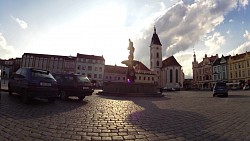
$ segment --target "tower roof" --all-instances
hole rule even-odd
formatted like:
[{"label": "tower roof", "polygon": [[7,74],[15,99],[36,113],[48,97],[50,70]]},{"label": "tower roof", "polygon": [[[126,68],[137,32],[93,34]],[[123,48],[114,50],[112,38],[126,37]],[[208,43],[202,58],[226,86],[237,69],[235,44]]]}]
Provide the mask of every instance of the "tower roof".
[{"label": "tower roof", "polygon": [[154,26],[154,32],[152,38],[150,47],[151,46],[154,44],[157,45],[162,45],[158,36],[156,32],[156,28]]}]

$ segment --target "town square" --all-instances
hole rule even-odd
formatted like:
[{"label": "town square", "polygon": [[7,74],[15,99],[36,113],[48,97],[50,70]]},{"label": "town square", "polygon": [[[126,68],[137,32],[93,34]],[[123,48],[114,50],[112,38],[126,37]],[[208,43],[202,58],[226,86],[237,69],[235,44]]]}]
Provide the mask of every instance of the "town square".
[{"label": "town square", "polygon": [[22,103],[17,95],[9,96],[7,92],[1,92],[2,94],[0,113],[0,140],[50,140],[54,141],[69,140],[124,140],[147,141],[171,140],[172,141],[191,141],[195,140],[200,141],[246,141],[250,140],[250,113],[249,109],[250,103],[250,91],[230,91],[228,97],[212,97],[212,91],[180,91],[163,93],[165,97],[125,97],[103,96],[95,94],[99,91],[95,91],[93,95],[85,98],[82,102],[73,98],[67,101],[58,100],[50,104],[40,100],[36,100],[28,106]]}]

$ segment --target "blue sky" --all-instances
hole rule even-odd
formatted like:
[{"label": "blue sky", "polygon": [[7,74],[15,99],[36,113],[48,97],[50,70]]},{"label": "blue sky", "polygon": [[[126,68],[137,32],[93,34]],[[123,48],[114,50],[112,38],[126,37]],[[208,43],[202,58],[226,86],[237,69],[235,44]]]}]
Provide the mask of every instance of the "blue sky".
[{"label": "blue sky", "polygon": [[249,17],[250,9],[248,0],[164,0],[135,0],[111,0],[107,1],[101,0],[90,1],[80,0],[39,0],[35,1],[25,0],[0,0],[0,58],[5,59],[19,57],[24,53],[38,53],[60,55],[70,55],[74,56],[78,53],[96,55],[103,55],[107,64],[112,65],[116,64],[122,66],[121,61],[127,59],[128,55],[127,47],[129,38],[134,42],[135,52],[135,59],[142,61],[145,65],[149,67],[149,47],[153,31],[154,24],[163,46],[163,59],[173,55],[183,67],[186,77],[192,77],[192,70],[193,50],[195,50],[197,56],[197,60],[201,61],[205,54],[209,56],[217,54],[220,55],[232,55],[245,52],[250,50],[250,19]]}]

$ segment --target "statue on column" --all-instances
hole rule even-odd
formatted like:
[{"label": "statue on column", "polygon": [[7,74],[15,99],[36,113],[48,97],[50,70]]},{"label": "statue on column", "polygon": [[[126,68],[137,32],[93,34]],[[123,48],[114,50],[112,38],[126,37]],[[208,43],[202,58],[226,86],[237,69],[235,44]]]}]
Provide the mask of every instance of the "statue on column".
[{"label": "statue on column", "polygon": [[139,61],[135,61],[134,58],[134,54],[135,48],[133,47],[133,43],[129,38],[129,45],[127,49],[129,50],[129,53],[128,60],[122,61],[122,63],[128,66],[127,74],[125,75],[127,75],[127,79],[129,83],[134,83],[135,81],[135,71],[134,67],[138,62]]}]

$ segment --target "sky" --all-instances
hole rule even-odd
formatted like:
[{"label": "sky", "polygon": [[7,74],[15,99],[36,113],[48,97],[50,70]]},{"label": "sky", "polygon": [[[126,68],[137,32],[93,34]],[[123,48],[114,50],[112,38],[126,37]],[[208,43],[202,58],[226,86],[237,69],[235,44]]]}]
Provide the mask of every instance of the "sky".
[{"label": "sky", "polygon": [[127,49],[130,38],[135,48],[135,59],[140,61],[150,68],[149,54],[150,56],[149,48],[154,30],[154,26],[162,44],[162,52],[163,60],[173,55],[181,65],[186,78],[192,78],[192,66],[193,56],[194,52],[199,63],[207,53],[208,56],[219,54],[219,56],[232,55],[243,53],[250,50],[250,8],[248,0],[145,0],[96,0],[92,1],[78,0],[38,0],[34,1],[28,0],[0,0],[0,59],[6,59],[20,57],[25,53],[35,53],[70,56],[76,56],[77,53],[93,55],[104,56],[105,64],[110,65],[118,65],[123,66],[122,61],[128,59],[129,52]]}]

